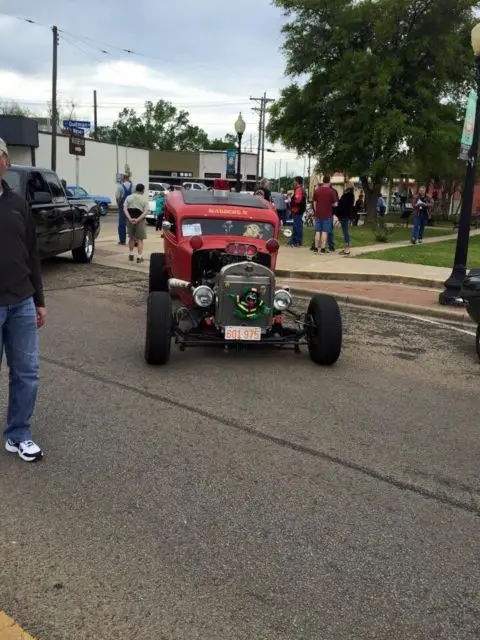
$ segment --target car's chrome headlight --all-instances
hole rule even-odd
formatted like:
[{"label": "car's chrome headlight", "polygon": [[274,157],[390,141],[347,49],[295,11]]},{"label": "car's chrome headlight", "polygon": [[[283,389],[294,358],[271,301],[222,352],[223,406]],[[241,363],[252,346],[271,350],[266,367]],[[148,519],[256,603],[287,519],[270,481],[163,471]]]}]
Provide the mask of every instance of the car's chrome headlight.
[{"label": "car's chrome headlight", "polygon": [[212,289],[206,285],[200,285],[193,290],[193,299],[196,305],[200,307],[205,308],[211,306],[214,300],[214,293]]},{"label": "car's chrome headlight", "polygon": [[283,289],[276,291],[274,298],[274,306],[277,311],[284,311],[292,305],[293,299],[291,295],[287,290]]}]

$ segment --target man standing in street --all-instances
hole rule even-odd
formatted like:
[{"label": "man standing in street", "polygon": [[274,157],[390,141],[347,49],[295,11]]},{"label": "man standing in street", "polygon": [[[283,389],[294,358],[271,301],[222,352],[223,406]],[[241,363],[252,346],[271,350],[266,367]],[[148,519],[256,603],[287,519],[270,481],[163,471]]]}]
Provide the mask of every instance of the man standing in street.
[{"label": "man standing in street", "polygon": [[327,240],[333,242],[329,237],[333,229],[333,211],[338,205],[338,193],[331,187],[330,180],[330,176],[323,176],[322,185],[318,186],[315,190],[313,198],[313,204],[315,216],[315,247],[314,252],[325,254],[326,250]]},{"label": "man standing in street", "polygon": [[293,222],[293,234],[291,239],[290,246],[299,247],[303,245],[303,217],[306,210],[307,200],[305,191],[303,187],[303,177],[297,176],[294,180],[294,192],[291,201],[291,211]]},{"label": "man standing in street", "polygon": [[119,245],[125,245],[127,236],[126,223],[126,218],[124,210],[125,199],[133,193],[133,186],[129,176],[127,174],[123,174],[120,182],[118,182],[115,196],[118,208],[118,225]]},{"label": "man standing in street", "polygon": [[[11,190],[6,181],[2,179],[0,185],[0,365],[4,350],[9,370],[9,397],[6,429],[4,433],[5,447],[8,452],[18,454],[21,459],[27,462],[33,462],[43,458],[43,452],[32,440],[30,423],[35,407],[39,375],[38,329],[44,325],[46,316],[35,224],[31,211],[26,201]],[[0,138],[0,178],[4,176],[10,165],[7,146]]]},{"label": "man standing in street", "polygon": [[148,199],[145,195],[145,189],[144,185],[139,183],[136,187],[135,192],[126,198],[124,205],[124,212],[127,222],[129,245],[129,261],[134,262],[134,249],[137,245],[137,263],[143,263],[143,243],[147,236],[145,219],[149,212],[149,204]]}]

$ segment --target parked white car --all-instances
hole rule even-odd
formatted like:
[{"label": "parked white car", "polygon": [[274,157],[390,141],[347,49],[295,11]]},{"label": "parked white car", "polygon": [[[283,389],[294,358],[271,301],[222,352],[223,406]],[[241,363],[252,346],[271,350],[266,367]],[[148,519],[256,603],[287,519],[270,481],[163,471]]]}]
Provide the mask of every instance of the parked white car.
[{"label": "parked white car", "polygon": [[149,200],[152,200],[155,196],[161,194],[159,193],[164,193],[168,190],[170,185],[166,183],[149,183],[149,193],[148,191]]},{"label": "parked white car", "polygon": [[186,182],[182,185],[185,190],[208,190],[208,189],[205,184],[200,183],[190,182]]}]

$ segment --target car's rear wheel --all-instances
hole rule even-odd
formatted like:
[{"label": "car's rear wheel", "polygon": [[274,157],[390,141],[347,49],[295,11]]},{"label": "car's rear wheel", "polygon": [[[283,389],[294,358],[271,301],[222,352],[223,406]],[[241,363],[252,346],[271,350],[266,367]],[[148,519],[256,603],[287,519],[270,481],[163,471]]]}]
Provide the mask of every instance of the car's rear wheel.
[{"label": "car's rear wheel", "polygon": [[99,207],[100,215],[105,216],[108,214],[108,205],[104,203],[100,203]]},{"label": "car's rear wheel", "polygon": [[169,292],[168,283],[168,273],[166,267],[165,253],[152,253],[150,258],[149,275],[149,292]]},{"label": "car's rear wheel", "polygon": [[313,296],[308,307],[307,316],[307,338],[309,353],[312,360],[316,364],[328,366],[334,364],[338,359],[341,353],[343,330],[340,310],[337,302],[335,298],[329,295],[321,294]]},{"label": "car's rear wheel", "polygon": [[84,263],[90,263],[93,258],[95,250],[95,239],[92,228],[87,224],[84,229],[84,234],[81,246],[72,250],[72,255],[75,262]]},{"label": "car's rear wheel", "polygon": [[148,297],[147,306],[147,320],[145,350],[145,360],[150,365],[163,365],[168,363],[170,357],[172,330],[172,309],[171,300],[169,294],[164,292],[151,292]]}]

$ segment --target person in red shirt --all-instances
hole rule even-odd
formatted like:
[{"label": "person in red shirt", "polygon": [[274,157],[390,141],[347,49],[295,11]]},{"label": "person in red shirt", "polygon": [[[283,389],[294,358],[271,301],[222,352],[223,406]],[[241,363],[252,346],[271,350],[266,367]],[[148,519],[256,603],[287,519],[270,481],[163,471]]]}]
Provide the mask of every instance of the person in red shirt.
[{"label": "person in red shirt", "polygon": [[313,200],[313,205],[315,216],[315,248],[313,252],[325,254],[328,237],[333,228],[333,211],[338,205],[338,196],[336,192],[332,187],[330,183],[330,176],[324,176],[322,184],[315,189]]},{"label": "person in red shirt", "polygon": [[303,216],[306,210],[306,202],[307,204],[306,194],[303,185],[303,177],[297,176],[294,180],[294,193],[291,200],[290,207],[293,220],[293,232],[290,244],[290,246],[297,247],[302,246],[303,240]]}]

